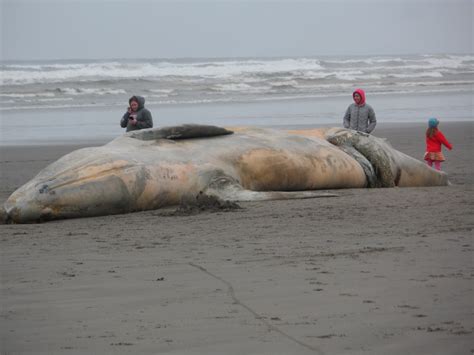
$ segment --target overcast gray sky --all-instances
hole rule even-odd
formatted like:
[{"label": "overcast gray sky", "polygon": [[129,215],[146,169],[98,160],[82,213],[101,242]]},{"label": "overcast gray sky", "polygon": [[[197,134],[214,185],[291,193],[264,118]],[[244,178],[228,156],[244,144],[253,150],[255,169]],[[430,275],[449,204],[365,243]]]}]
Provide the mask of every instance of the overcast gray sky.
[{"label": "overcast gray sky", "polygon": [[473,22],[474,0],[277,0],[196,0],[192,1],[112,0],[1,0],[1,60],[142,58],[291,56],[383,54],[473,53]]}]

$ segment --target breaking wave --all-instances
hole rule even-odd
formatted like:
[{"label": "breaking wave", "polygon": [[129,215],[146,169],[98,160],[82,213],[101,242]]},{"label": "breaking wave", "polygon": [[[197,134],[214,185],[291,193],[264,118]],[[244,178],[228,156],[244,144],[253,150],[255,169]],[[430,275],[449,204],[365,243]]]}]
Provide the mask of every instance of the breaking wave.
[{"label": "breaking wave", "polygon": [[0,109],[44,107],[70,103],[71,107],[96,105],[100,106],[121,105],[131,95],[140,94],[148,98],[147,102],[163,104],[172,103],[239,101],[335,96],[346,94],[356,87],[363,87],[372,94],[421,92],[464,91],[472,90],[474,82],[474,55],[419,55],[412,56],[330,57],[286,58],[207,59],[139,60],[30,62],[0,62]]}]

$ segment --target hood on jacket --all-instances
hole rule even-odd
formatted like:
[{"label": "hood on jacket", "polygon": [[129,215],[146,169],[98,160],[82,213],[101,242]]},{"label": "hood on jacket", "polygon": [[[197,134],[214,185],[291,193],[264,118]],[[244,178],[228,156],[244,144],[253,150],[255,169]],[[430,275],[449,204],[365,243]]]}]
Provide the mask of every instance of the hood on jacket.
[{"label": "hood on jacket", "polygon": [[141,96],[132,96],[129,100],[129,106],[131,103],[131,101],[135,101],[138,102],[138,106],[137,111],[143,109],[144,107],[145,102],[145,98]]},{"label": "hood on jacket", "polygon": [[364,90],[358,88],[358,89],[355,90],[352,95],[354,98],[354,94],[358,93],[360,95],[361,99],[360,104],[359,102],[358,106],[363,106],[365,103],[366,99]]}]

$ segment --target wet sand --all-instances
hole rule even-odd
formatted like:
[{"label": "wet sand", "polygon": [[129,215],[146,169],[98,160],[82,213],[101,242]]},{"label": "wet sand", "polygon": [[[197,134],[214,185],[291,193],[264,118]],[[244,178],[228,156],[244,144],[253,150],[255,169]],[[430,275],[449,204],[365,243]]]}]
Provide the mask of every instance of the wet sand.
[{"label": "wet sand", "polygon": [[[474,122],[455,122],[439,126],[455,147],[446,153],[447,160],[442,167],[449,174],[452,185],[447,187],[337,190],[337,198],[239,203],[243,209],[171,216],[164,211],[152,211],[123,215],[67,220],[34,225],[1,225],[2,307],[1,314],[2,354],[104,354],[109,353],[164,354],[468,354],[474,350],[473,232],[474,224]],[[4,201],[14,190],[34,176],[42,167],[82,145],[1,147],[0,199]],[[374,135],[387,138],[397,150],[421,159],[424,151],[424,124],[403,124],[399,126],[379,124]]]}]

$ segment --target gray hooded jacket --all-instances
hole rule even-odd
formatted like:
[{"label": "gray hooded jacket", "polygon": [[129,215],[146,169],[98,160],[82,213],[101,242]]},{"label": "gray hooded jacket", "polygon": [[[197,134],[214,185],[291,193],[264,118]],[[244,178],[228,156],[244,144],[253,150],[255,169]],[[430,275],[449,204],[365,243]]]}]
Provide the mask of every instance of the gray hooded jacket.
[{"label": "gray hooded jacket", "polygon": [[[141,96],[134,96],[129,99],[129,104],[134,98],[138,103],[138,108],[136,112],[132,112],[131,114],[127,111],[123,116],[120,122],[121,128],[127,128],[126,131],[141,130],[139,129],[152,128],[153,124],[152,116],[150,111],[144,107],[145,102],[145,98]],[[130,115],[136,115],[137,123],[136,125],[132,125],[130,121]]]},{"label": "gray hooded jacket", "polygon": [[375,113],[372,107],[366,103],[360,107],[354,103],[347,108],[343,121],[344,128],[350,128],[350,129],[366,133],[369,133],[373,131],[376,125],[376,118]]}]

